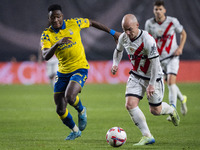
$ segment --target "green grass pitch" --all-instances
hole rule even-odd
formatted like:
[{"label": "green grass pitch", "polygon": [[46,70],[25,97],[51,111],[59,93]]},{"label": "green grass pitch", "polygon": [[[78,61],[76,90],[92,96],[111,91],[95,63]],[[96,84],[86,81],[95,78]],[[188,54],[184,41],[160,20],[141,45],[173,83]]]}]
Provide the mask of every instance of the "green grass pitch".
[{"label": "green grass pitch", "polygon": [[[49,85],[0,85],[0,150],[108,150],[117,149],[108,145],[105,138],[108,129],[115,126],[120,126],[127,132],[127,140],[124,146],[117,148],[121,150],[135,149],[142,150],[146,149],[169,150],[195,150],[200,149],[200,84],[198,83],[179,83],[178,86],[184,94],[188,96],[188,113],[185,117],[180,114],[180,102],[178,101],[177,109],[181,118],[180,126],[176,127],[171,123],[166,121],[167,116],[153,116],[149,111],[148,101],[144,98],[140,103],[140,107],[146,116],[147,122],[152,133],[156,140],[155,144],[146,146],[134,147],[133,144],[139,141],[141,137],[141,134],[138,128],[132,122],[124,106],[125,102],[124,96],[125,88],[125,84],[118,84],[114,85],[104,84],[86,84],[79,96],[82,100],[83,105],[87,106],[88,123],[87,128],[82,132],[82,136],[73,141],[64,141],[65,137],[70,133],[70,130],[62,124],[55,111],[55,107],[53,99],[53,91]],[[71,106],[67,106],[72,115],[77,124],[77,113]],[[165,88],[165,94],[164,101],[168,102],[167,97],[169,89]]]}]

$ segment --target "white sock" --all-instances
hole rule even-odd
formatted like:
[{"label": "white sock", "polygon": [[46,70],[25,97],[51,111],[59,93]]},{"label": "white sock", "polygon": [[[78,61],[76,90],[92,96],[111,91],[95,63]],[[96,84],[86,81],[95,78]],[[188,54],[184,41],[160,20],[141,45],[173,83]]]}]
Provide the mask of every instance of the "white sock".
[{"label": "white sock", "polygon": [[146,119],[143,113],[138,106],[134,108],[129,110],[128,111],[130,115],[132,120],[139,129],[141,132],[143,136],[151,137],[152,136],[148,127],[147,122],[146,124]]},{"label": "white sock", "polygon": [[78,132],[79,130],[79,129],[75,123],[74,129],[73,127],[72,131],[74,132]]},{"label": "white sock", "polygon": [[168,104],[166,102],[162,102],[161,106],[162,104],[162,109],[160,115],[168,115],[173,114],[174,109]]},{"label": "white sock", "polygon": [[177,91],[177,95],[178,99],[182,102],[184,99],[184,98],[180,90],[176,84]]},{"label": "white sock", "polygon": [[177,98],[177,88],[176,84],[171,84],[173,85],[168,86],[169,92],[169,104],[173,104],[176,108]]}]

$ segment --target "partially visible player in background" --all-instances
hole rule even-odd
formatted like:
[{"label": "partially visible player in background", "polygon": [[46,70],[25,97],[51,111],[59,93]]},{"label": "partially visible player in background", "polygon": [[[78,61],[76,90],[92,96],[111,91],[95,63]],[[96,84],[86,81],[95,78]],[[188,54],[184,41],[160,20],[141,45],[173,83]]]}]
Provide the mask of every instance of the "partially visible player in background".
[{"label": "partially visible player in background", "polygon": [[[59,66],[56,79],[57,79],[54,88],[54,98],[56,106],[56,111],[62,121],[65,125],[71,129],[71,133],[67,136],[66,140],[73,140],[81,135],[81,131],[84,130],[87,124],[87,120],[86,107],[83,106],[81,101],[78,95],[81,91],[87,78],[88,74],[89,65],[86,59],[85,52],[81,39],[80,31],[84,28],[87,28],[91,26],[109,33],[117,40],[120,34],[98,22],[84,18],[79,18],[64,20],[62,9],[60,5],[55,4],[48,7],[48,18],[51,26],[44,31],[43,32],[41,38],[41,48],[43,57],[47,62],[55,54],[59,61]],[[78,112],[78,128],[76,125],[70,113],[66,107],[68,103],[75,108]]]},{"label": "partially visible player in background", "polygon": [[126,87],[126,108],[128,111],[132,120],[139,129],[143,136],[139,143],[133,145],[141,145],[154,144],[155,140],[148,127],[145,116],[139,107],[139,103],[143,98],[146,91],[149,105],[150,112],[154,115],[170,115],[172,119],[173,124],[178,127],[180,119],[175,107],[171,106],[165,102],[162,101],[164,94],[164,89],[163,82],[162,78],[163,74],[159,60],[159,56],[154,38],[148,34],[148,32],[139,29],[139,24],[136,17],[132,14],[128,14],[123,17],[122,22],[122,27],[124,32],[121,34],[118,40],[118,43],[113,55],[113,65],[111,71],[114,75],[118,69],[118,65],[120,62],[123,55],[124,47],[128,55],[133,68],[130,72],[130,75]]},{"label": "partially visible player in background", "polygon": [[[49,79],[51,87],[54,88],[55,80],[57,74],[58,68],[58,64],[59,62],[56,56],[54,55],[52,58],[47,61],[46,62],[46,73]],[[41,47],[39,48],[38,57],[38,62],[41,63],[42,63],[43,59],[42,58],[42,54]]]},{"label": "partially visible player in background", "polygon": [[46,66],[47,74],[49,78],[50,82],[52,88],[54,88],[55,80],[57,74],[58,68],[58,63],[59,63],[57,58],[54,54],[54,56],[46,62]]},{"label": "partially visible player in background", "polygon": [[[186,100],[187,102],[187,97],[181,93],[181,92],[176,84],[176,80],[179,67],[179,56],[183,53],[183,49],[186,39],[187,34],[186,33],[183,27],[176,18],[168,16],[165,15],[166,11],[164,4],[164,1],[160,0],[156,0],[154,4],[153,13],[154,11],[155,18],[151,18],[146,21],[145,26],[145,30],[149,32],[155,39],[157,44],[158,51],[160,56],[160,60],[162,68],[167,77],[167,81],[169,92],[169,103],[175,106],[176,108],[177,100],[177,96],[181,103],[181,113],[186,116],[187,111]],[[178,46],[177,42],[176,37],[176,32],[180,34],[180,43]],[[170,115],[167,119],[169,121],[171,121]]]}]

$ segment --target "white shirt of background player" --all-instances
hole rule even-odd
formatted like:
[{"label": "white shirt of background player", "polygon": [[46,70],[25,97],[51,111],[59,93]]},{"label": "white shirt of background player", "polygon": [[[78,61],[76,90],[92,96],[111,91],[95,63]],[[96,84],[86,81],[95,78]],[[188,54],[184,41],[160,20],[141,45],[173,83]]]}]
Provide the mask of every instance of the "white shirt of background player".
[{"label": "white shirt of background player", "polygon": [[178,47],[177,41],[176,38],[176,32],[179,33],[180,33],[183,31],[183,27],[176,18],[168,16],[166,16],[166,19],[161,23],[156,22],[155,18],[148,19],[145,24],[145,30],[147,31],[155,38],[160,56],[160,59],[162,59],[170,56],[173,55]]}]

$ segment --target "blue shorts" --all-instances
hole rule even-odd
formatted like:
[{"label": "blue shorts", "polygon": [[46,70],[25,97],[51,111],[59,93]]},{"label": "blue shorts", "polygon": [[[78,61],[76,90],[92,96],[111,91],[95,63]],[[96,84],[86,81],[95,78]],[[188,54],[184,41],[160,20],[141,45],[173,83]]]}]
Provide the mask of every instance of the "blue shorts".
[{"label": "blue shorts", "polygon": [[65,74],[58,72],[57,73],[56,79],[54,87],[54,93],[66,92],[65,91],[70,81],[73,81],[79,83],[81,87],[83,87],[88,75],[88,70],[86,69],[79,69],[75,71],[67,74]]}]

